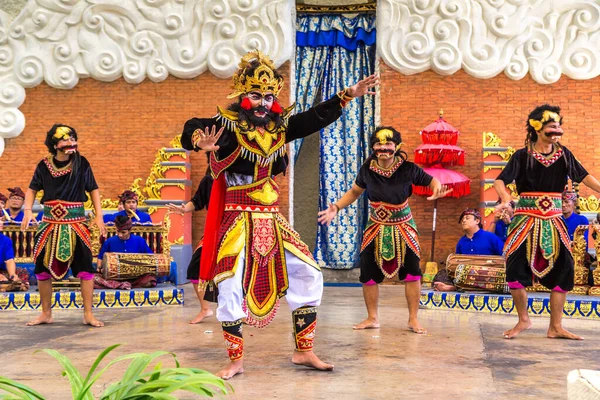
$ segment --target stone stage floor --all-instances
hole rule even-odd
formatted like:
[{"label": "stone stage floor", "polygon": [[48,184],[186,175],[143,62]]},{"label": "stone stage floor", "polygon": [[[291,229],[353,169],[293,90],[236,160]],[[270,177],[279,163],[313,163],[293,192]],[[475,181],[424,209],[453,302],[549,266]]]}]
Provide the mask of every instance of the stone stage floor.
[{"label": "stone stage floor", "polygon": [[[503,339],[501,333],[516,322],[516,316],[420,309],[420,320],[430,333],[420,336],[406,330],[407,312],[403,285],[381,287],[380,315],[382,328],[377,330],[353,331],[351,327],[365,317],[361,287],[326,287],[317,328],[316,352],[325,360],[335,364],[335,372],[318,372],[295,366],[289,362],[293,347],[290,315],[284,301],[272,325],[262,330],[244,328],[246,342],[245,373],[230,380],[236,393],[228,398],[247,399],[566,399],[566,373],[577,368],[600,369],[600,321],[565,319],[565,326],[587,339],[581,342],[545,339],[548,317],[533,317],[533,329],[512,340]],[[213,317],[198,325],[190,325],[186,322],[196,314],[198,305],[190,285],[185,285],[185,306],[169,306],[152,308],[96,310],[96,316],[106,322],[106,328],[95,329],[81,325],[81,310],[60,310],[54,313],[55,322],[52,326],[24,327],[25,323],[37,315],[37,311],[5,312],[0,315],[2,350],[0,354],[0,375],[18,379],[52,399],[71,399],[68,381],[60,375],[61,368],[55,360],[42,353],[33,354],[37,349],[52,348],[70,356],[76,365],[86,371],[100,351],[111,344],[122,343],[122,347],[113,352],[115,356],[133,352],[167,350],[176,353],[182,365],[216,372],[225,364],[226,356],[220,326]],[[107,373],[94,388],[96,395],[119,374],[117,370]],[[181,398],[193,398],[182,393]]]}]

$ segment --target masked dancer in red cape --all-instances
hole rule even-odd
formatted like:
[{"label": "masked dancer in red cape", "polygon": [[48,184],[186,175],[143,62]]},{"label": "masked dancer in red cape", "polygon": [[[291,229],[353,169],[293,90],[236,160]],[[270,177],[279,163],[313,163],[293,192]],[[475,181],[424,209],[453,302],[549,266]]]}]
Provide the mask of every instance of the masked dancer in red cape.
[{"label": "masked dancer in red cape", "polygon": [[518,313],[519,321],[513,328],[504,332],[504,337],[509,339],[530,328],[532,324],[528,315],[528,300],[525,288],[537,281],[550,290],[550,322],[547,334],[549,338],[583,339],[562,327],[562,317],[567,292],[574,288],[574,266],[569,235],[562,216],[562,193],[570,177],[573,182],[580,182],[600,193],[600,183],[590,175],[570,151],[559,143],[563,133],[560,108],[546,104],[533,109],[526,123],[527,135],[524,148],[517,150],[493,184],[503,203],[497,206],[499,212],[510,207],[511,196],[505,187],[514,181],[520,197],[510,225],[504,251],[507,261],[506,278]]},{"label": "masked dancer in red cape", "polygon": [[94,284],[93,277],[95,271],[92,262],[90,235],[86,222],[84,203],[89,192],[95,211],[95,222],[98,226],[102,235],[106,235],[102,214],[99,190],[90,164],[86,158],[80,155],[77,149],[77,132],[69,126],[56,124],[48,131],[45,143],[51,154],[39,162],[25,196],[24,216],[21,225],[23,231],[27,228],[33,217],[32,208],[37,192],[42,191],[43,218],[36,232],[34,249],[35,267],[42,307],[42,314],[26,325],[48,324],[53,322],[51,306],[52,294],[52,279],[61,280],[71,267],[74,276],[81,280],[81,290],[84,309],[84,324],[99,327],[105,325],[96,319],[92,313],[92,305]]},{"label": "masked dancer in red cape", "polygon": [[417,319],[421,287],[420,252],[417,229],[407,200],[412,194],[412,185],[427,186],[434,192],[427,200],[432,200],[443,197],[451,191],[441,185],[439,181],[428,174],[412,162],[407,161],[407,154],[400,150],[402,143],[400,132],[391,127],[380,127],[371,135],[370,142],[373,152],[360,169],[354,185],[340,199],[318,214],[320,223],[327,224],[333,220],[339,211],[353,203],[366,191],[368,196],[370,217],[364,232],[360,256],[360,281],[363,285],[363,293],[368,315],[367,319],[354,326],[356,330],[381,328],[378,316],[379,284],[386,278],[397,277],[405,282],[405,293],[409,310],[408,328],[415,333],[422,334],[426,332]]},{"label": "masked dancer in red cape", "polygon": [[243,371],[243,354],[242,319],[246,318],[247,325],[265,326],[272,320],[278,307],[279,298],[285,295],[291,310],[296,348],[292,358],[293,363],[323,370],[332,370],[334,366],[320,360],[312,351],[317,317],[317,307],[320,303],[323,289],[322,275],[308,248],[279,212],[279,189],[273,177],[285,171],[288,163],[286,143],[319,131],[339,118],[345,105],[355,97],[376,93],[368,90],[378,84],[378,78],[372,75],[303,113],[292,115],[293,107],[283,108],[277,100],[283,85],[283,79],[270,59],[256,50],[243,57],[233,78],[233,93],[228,97],[238,99],[226,109],[218,108],[217,116],[207,119],[192,118],[185,125],[181,141],[184,148],[211,152],[209,166],[215,180],[211,192],[201,258],[200,281],[214,280],[218,287],[217,319],[221,322],[230,360],[228,366],[216,375],[228,379]]}]

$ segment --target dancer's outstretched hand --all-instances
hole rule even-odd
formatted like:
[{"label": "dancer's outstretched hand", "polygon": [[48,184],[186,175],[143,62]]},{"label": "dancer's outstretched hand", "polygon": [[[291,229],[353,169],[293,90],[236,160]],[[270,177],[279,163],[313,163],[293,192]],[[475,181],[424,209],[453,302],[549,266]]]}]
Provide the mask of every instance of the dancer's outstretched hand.
[{"label": "dancer's outstretched hand", "polygon": [[171,213],[183,215],[186,211],[184,205],[177,205],[171,203],[167,204],[168,212],[169,213]]},{"label": "dancer's outstretched hand", "polygon": [[328,208],[325,210],[318,212],[318,222],[322,224],[327,225],[334,219],[337,213],[337,208],[332,204],[330,204]]},{"label": "dancer's outstretched hand", "polygon": [[374,95],[377,93],[373,90],[368,90],[380,84],[379,75],[374,74],[360,81],[347,89],[346,94],[352,97],[360,97],[366,94]]},{"label": "dancer's outstretched hand", "polygon": [[443,198],[444,197],[453,191],[453,189],[449,189],[446,185],[442,185],[433,190],[433,194],[431,196],[427,197],[427,200],[435,200],[439,198]]},{"label": "dancer's outstretched hand", "polygon": [[224,128],[225,127],[221,127],[217,132],[214,124],[211,129],[208,127],[205,128],[204,132],[200,129],[195,130],[192,136],[192,141],[195,146],[203,150],[208,151],[214,151],[218,150],[221,146],[215,145],[223,132]]}]

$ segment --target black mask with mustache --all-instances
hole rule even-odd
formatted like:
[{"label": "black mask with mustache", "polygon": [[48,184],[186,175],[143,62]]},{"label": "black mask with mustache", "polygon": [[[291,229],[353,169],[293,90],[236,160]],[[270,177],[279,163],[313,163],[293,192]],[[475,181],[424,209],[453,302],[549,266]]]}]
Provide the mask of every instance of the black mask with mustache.
[{"label": "black mask with mustache", "polygon": [[[284,121],[281,115],[267,110],[263,105],[259,106],[250,110],[247,110],[241,107],[240,102],[236,102],[229,105],[228,110],[234,111],[238,113],[238,117],[240,122],[246,122],[255,126],[262,127],[266,127],[269,122],[274,122],[274,126],[273,131],[283,125]],[[254,115],[254,111],[259,111],[268,113],[262,118],[257,117]]]},{"label": "black mask with mustache", "polygon": [[[246,110],[242,109],[241,113],[245,115],[248,121],[254,125],[254,126],[261,127],[267,126],[268,123],[273,120],[274,113],[269,112],[269,110],[265,106],[261,105],[250,110]],[[260,112],[266,113],[264,117],[258,117],[253,113]]]},{"label": "black mask with mustache", "polygon": [[543,134],[547,137],[557,136],[561,137],[563,134],[564,133],[554,132],[546,132]]},{"label": "black mask with mustache", "polygon": [[381,149],[383,150],[376,150],[375,153],[376,155],[385,154],[394,155],[395,151],[396,150]]},{"label": "black mask with mustache", "polygon": [[77,146],[76,144],[74,145],[66,145],[61,147],[57,147],[57,151],[58,150],[65,152],[69,150],[72,150],[77,151]]}]

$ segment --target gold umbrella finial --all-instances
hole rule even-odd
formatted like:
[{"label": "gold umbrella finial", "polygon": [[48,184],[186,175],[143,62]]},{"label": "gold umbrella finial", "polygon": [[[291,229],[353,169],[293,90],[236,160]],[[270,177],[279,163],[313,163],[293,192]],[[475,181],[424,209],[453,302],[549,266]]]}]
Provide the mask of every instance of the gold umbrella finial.
[{"label": "gold umbrella finial", "polygon": [[443,113],[444,113],[442,108],[441,110],[440,108],[439,115],[441,117],[443,117]]}]

